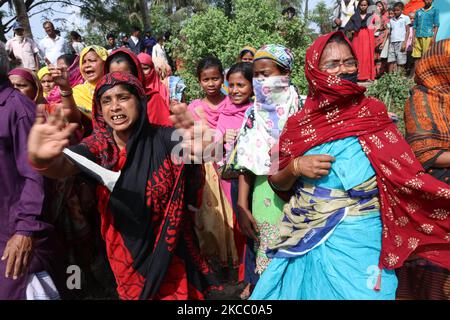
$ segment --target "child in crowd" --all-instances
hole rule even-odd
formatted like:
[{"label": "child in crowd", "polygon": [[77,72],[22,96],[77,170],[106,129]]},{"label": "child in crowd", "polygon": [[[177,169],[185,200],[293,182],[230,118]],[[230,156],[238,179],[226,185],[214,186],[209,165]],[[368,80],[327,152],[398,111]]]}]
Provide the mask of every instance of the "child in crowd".
[{"label": "child in crowd", "polygon": [[[215,154],[211,153],[209,159],[205,159],[205,184],[202,197],[202,205],[196,214],[195,219],[195,228],[199,241],[200,248],[202,254],[211,260],[213,265],[220,265],[225,278],[230,263],[234,266],[238,266],[239,262],[240,252],[242,255],[243,248],[243,244],[235,243],[235,238],[233,232],[233,207],[230,194],[226,194],[221,188],[220,177],[215,162]],[[222,61],[215,57],[206,57],[200,61],[197,67],[197,74],[199,83],[204,93],[205,97],[201,99],[194,100],[188,107],[195,120],[206,122],[208,127],[215,130],[218,125],[219,118],[229,101],[221,91],[221,88],[224,81]],[[211,136],[211,145],[214,145],[214,136]]]},{"label": "child in crowd", "polygon": [[388,56],[389,72],[393,72],[395,70],[399,67],[403,68],[407,61],[407,41],[409,36],[409,32],[410,21],[409,17],[403,14],[404,6],[402,2],[398,2],[394,4],[394,17],[390,21],[390,40]]},{"label": "child in crowd", "polygon": [[350,32],[352,35],[352,41],[356,56],[359,62],[358,79],[360,81],[373,81],[375,78],[375,39],[373,26],[371,24],[372,20],[372,14],[367,12],[369,5],[369,0],[360,0],[358,6],[358,10],[351,18],[349,22],[346,26],[345,30]]},{"label": "child in crowd", "polygon": [[439,26],[439,10],[432,5],[433,0],[424,0],[425,6],[422,8],[416,11],[413,26],[414,30],[413,45],[413,49],[412,56],[415,60],[416,63],[423,55],[428,49],[431,44],[435,42],[435,41]]}]

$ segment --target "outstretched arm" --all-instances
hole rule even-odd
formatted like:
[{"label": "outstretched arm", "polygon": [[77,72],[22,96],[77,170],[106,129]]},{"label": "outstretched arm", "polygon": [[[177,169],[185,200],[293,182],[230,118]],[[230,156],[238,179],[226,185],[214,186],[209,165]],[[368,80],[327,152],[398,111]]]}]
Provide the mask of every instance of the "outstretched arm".
[{"label": "outstretched arm", "polygon": [[61,112],[57,112],[50,116],[46,123],[42,113],[38,114],[35,123],[31,129],[28,139],[28,158],[30,163],[36,171],[47,177],[56,179],[63,178],[79,173],[79,169],[63,155],[63,149],[69,145],[69,136],[77,129],[77,124],[71,123],[65,125]]}]

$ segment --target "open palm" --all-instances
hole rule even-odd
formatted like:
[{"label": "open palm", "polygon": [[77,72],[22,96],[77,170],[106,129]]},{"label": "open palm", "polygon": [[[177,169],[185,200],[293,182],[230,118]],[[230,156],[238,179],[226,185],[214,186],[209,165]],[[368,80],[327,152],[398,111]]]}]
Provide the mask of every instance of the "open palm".
[{"label": "open palm", "polygon": [[60,155],[65,147],[69,144],[69,138],[78,125],[73,123],[69,124],[65,124],[60,112],[56,112],[55,114],[50,116],[46,122],[43,115],[38,115],[29,135],[28,142],[28,150],[30,158],[34,161],[43,163],[48,162]]}]

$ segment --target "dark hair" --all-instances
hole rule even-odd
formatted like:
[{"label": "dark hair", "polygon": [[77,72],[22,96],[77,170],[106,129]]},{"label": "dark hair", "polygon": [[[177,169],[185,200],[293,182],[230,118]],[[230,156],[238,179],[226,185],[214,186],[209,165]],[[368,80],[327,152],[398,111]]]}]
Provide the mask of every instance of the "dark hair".
[{"label": "dark hair", "polygon": [[78,32],[74,31],[71,31],[70,34],[71,37],[77,40],[80,40],[81,42],[81,36]]},{"label": "dark hair", "polygon": [[140,33],[141,29],[137,26],[134,26],[133,25],[132,30],[133,33],[139,31]]},{"label": "dark hair", "polygon": [[291,6],[287,8],[282,11],[282,15],[283,15],[290,12],[294,15],[296,14],[296,12],[295,8],[294,8]]},{"label": "dark hair", "polygon": [[253,54],[255,53],[249,50],[244,50],[240,52],[239,57],[242,59],[245,54],[249,53],[254,57],[255,54]]},{"label": "dark hair", "polygon": [[72,54],[65,54],[60,56],[59,56],[57,60],[61,60],[60,59],[64,60],[64,61],[67,66],[71,66],[74,62],[76,58],[76,55]]},{"label": "dark hair", "polygon": [[252,83],[253,77],[253,64],[249,62],[240,62],[235,64],[231,67],[227,73],[226,78],[228,82],[229,78],[232,74],[241,73],[244,77],[246,79],[251,83]]},{"label": "dark hair", "polygon": [[115,35],[113,33],[109,33],[108,35],[107,33],[106,39],[112,38],[116,39]]},{"label": "dark hair", "polygon": [[209,56],[200,60],[198,64],[197,65],[197,76],[199,80],[200,78],[201,72],[207,69],[212,68],[217,68],[222,76],[224,71],[223,66],[221,62],[217,57],[213,56]]},{"label": "dark hair", "polygon": [[372,5],[371,4],[371,1],[369,0],[360,0],[358,4],[358,8],[362,2],[365,1],[366,1],[368,6]]},{"label": "dark hair", "polygon": [[108,62],[106,66],[106,73],[109,73],[110,69],[110,65],[115,62],[116,63],[120,63],[126,61],[128,64],[131,70],[132,74],[136,77],[138,77],[138,71],[134,61],[132,60],[130,56],[123,52],[117,52],[110,56],[111,57]]},{"label": "dark hair", "polygon": [[395,4],[394,2],[393,8],[399,7],[402,11],[404,8],[404,4],[401,2],[396,2]]},{"label": "dark hair", "polygon": [[54,30],[54,24],[50,21],[46,20],[48,21],[45,21],[43,24],[44,29],[46,25],[49,24],[53,27]]}]

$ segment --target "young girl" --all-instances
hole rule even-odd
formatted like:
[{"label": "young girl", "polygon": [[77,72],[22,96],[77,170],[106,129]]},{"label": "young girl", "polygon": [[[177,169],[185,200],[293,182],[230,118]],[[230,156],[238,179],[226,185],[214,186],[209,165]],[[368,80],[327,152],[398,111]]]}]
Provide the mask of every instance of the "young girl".
[{"label": "young girl", "polygon": [[[377,10],[377,14],[380,20],[378,27],[375,31],[375,58],[376,76],[380,77],[384,74],[387,69],[387,60],[386,62],[387,54],[387,48],[384,50],[385,43],[388,37],[389,31],[388,27],[389,21],[389,16],[387,4],[386,0],[380,0],[376,2]],[[383,56],[383,49],[385,53]]]},{"label": "young girl", "polygon": [[267,179],[271,161],[269,150],[275,145],[288,117],[299,110],[299,97],[294,87],[290,85],[290,75],[293,64],[293,57],[291,52],[285,47],[278,45],[267,45],[258,50],[253,61],[254,78],[253,83],[255,98],[255,102],[248,110],[237,140],[237,153],[235,162],[236,168],[244,171],[239,177],[238,213],[240,228],[248,240],[245,252],[245,268],[244,281],[249,284],[241,295],[243,299],[248,297],[252,288],[258,280],[258,276],[264,271],[269,262],[268,258],[265,253],[268,246],[278,239],[278,233],[277,225],[282,216],[283,200],[276,196],[269,184]]},{"label": "young girl", "polygon": [[358,10],[351,18],[345,29],[354,35],[352,41],[359,64],[358,72],[359,70],[358,79],[360,81],[373,81],[375,78],[375,65],[374,61],[375,47],[375,40],[373,26],[370,24],[371,20],[372,14],[367,12],[369,5],[369,0],[361,0],[358,5]]},{"label": "young girl", "polygon": [[[233,208],[231,200],[221,188],[220,179],[212,158],[211,160],[204,165],[206,173],[202,205],[195,217],[195,227],[199,240],[200,248],[203,255],[211,259],[218,261],[225,271],[230,262],[236,266],[239,262],[239,257],[234,240],[233,231]],[[192,113],[196,121],[205,121],[211,129],[216,129],[218,125],[219,117],[229,101],[221,92],[221,87],[224,81],[222,64],[220,60],[215,57],[207,57],[200,61],[197,68],[197,74],[199,82],[205,94],[205,98],[195,100],[188,106],[188,110]]]}]

